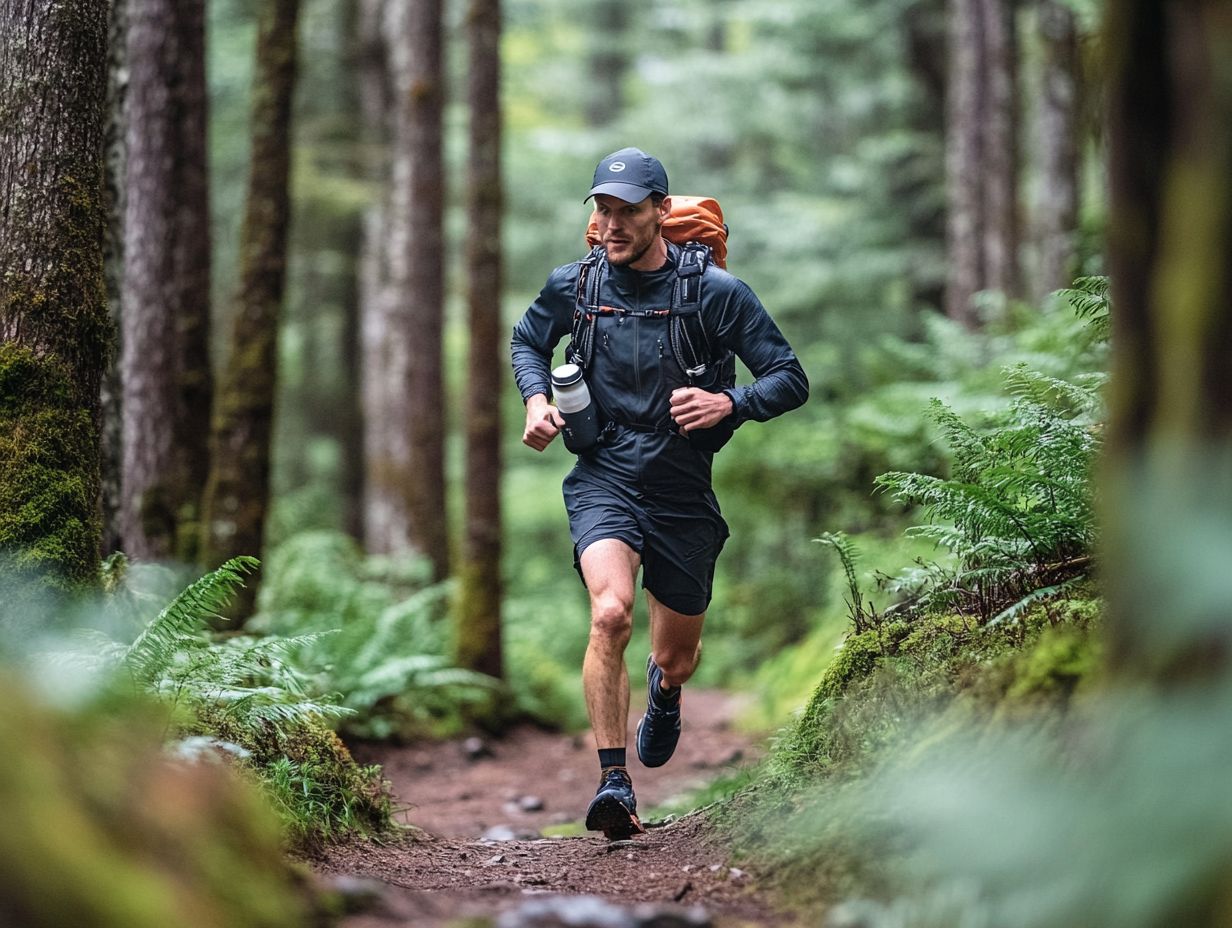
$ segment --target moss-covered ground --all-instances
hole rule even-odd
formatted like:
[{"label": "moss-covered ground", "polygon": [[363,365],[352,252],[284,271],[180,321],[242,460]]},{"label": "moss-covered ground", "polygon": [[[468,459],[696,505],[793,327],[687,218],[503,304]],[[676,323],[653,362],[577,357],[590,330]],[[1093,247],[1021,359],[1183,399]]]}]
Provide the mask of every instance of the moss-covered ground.
[{"label": "moss-covered ground", "polygon": [[914,613],[877,621],[868,630],[848,636],[822,676],[810,700],[790,725],[780,731],[770,755],[752,783],[719,808],[715,817],[732,842],[736,858],[757,865],[797,904],[811,911],[850,896],[875,896],[888,889],[885,862],[898,850],[891,839],[883,845],[870,845],[867,830],[854,827],[855,818],[867,819],[868,783],[889,765],[903,767],[998,728],[1025,723],[1047,727],[1063,719],[1072,702],[1094,688],[1100,674],[1100,600],[1090,587],[1038,606],[1016,621],[988,627],[957,615]]}]

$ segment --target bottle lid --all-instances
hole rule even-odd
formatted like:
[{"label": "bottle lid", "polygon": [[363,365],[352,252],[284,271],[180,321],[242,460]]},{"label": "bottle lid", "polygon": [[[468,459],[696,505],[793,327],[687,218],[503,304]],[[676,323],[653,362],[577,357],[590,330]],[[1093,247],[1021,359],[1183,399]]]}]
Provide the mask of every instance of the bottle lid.
[{"label": "bottle lid", "polygon": [[571,363],[566,363],[552,370],[551,375],[552,383],[554,387],[566,387],[574,385],[582,379],[582,370],[577,364]]}]

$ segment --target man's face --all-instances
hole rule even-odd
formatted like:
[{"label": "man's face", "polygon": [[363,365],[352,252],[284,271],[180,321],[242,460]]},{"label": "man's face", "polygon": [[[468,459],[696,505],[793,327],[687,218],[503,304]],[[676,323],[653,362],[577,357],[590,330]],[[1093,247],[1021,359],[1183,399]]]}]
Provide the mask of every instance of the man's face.
[{"label": "man's face", "polygon": [[610,195],[600,194],[595,196],[598,230],[601,242],[606,250],[608,263],[617,266],[629,266],[636,270],[655,270],[662,262],[662,257],[654,246],[657,242],[663,222],[670,213],[670,199],[666,198],[657,207],[649,196],[638,203],[630,203]]}]

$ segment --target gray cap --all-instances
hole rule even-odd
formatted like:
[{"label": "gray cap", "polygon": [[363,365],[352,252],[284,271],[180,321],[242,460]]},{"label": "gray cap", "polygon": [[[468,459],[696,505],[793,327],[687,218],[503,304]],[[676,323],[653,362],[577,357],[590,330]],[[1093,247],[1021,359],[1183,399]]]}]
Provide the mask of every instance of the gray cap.
[{"label": "gray cap", "polygon": [[596,168],[591,189],[586,200],[597,194],[611,195],[630,203],[638,203],[653,193],[668,194],[668,179],[665,169],[658,159],[636,148],[624,148],[605,157]]}]

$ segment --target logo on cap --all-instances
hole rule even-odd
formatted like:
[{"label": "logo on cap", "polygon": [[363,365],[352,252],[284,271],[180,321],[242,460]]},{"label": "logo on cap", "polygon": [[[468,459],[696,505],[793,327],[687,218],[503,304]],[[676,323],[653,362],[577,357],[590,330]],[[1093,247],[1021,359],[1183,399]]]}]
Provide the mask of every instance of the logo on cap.
[{"label": "logo on cap", "polygon": [[627,165],[622,161],[615,161],[609,167],[609,171],[612,173],[619,173],[624,171]]}]

